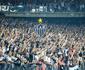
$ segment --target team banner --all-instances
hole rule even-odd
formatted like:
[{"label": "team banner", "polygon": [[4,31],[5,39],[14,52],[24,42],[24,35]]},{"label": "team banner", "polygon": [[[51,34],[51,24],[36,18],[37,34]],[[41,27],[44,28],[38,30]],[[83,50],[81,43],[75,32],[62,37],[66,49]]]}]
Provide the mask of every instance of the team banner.
[{"label": "team banner", "polygon": [[35,25],[34,28],[35,33],[41,37],[46,33],[47,27],[46,25],[40,24],[39,25]]},{"label": "team banner", "polygon": [[45,24],[41,24],[43,23],[43,19],[41,18],[38,19],[38,24],[34,26],[34,32],[40,37],[41,37],[46,33],[47,29],[47,25]]}]

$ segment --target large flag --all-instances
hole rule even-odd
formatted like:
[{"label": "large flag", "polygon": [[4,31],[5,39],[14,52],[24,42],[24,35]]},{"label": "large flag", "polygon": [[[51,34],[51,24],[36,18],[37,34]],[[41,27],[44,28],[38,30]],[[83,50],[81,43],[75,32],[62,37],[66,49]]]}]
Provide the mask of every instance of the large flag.
[{"label": "large flag", "polygon": [[39,36],[42,37],[45,33],[47,29],[47,26],[43,24],[37,24],[39,25],[35,25],[34,28],[35,33]]}]

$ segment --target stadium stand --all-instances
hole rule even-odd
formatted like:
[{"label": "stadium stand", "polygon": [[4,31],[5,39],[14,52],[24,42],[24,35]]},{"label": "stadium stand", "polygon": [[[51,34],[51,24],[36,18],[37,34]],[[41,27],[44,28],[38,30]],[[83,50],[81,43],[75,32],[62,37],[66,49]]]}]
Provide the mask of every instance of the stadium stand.
[{"label": "stadium stand", "polygon": [[[36,22],[35,25],[32,21],[30,24],[30,22],[23,19],[24,18],[20,19],[8,18],[3,18],[1,23],[0,32],[0,64],[1,62],[0,66],[2,70],[11,70],[16,68],[16,70],[27,70],[27,67],[30,70],[42,68],[44,70],[44,69],[49,70],[54,70],[58,69],[63,70],[63,69],[67,70],[78,69],[81,67],[82,62],[83,64],[83,60],[81,56],[82,55],[84,54],[81,54],[82,50],[84,50],[85,44],[85,26],[84,24],[77,26],[79,25],[72,25],[68,24],[68,25],[64,23],[65,24],[47,24],[48,28],[49,28],[43,37],[39,39],[36,34],[37,33],[33,31],[33,27],[37,24],[38,25]],[[80,64],[80,67],[79,66]]]},{"label": "stadium stand", "polygon": [[85,70],[85,1],[83,0],[0,0],[0,70]]}]

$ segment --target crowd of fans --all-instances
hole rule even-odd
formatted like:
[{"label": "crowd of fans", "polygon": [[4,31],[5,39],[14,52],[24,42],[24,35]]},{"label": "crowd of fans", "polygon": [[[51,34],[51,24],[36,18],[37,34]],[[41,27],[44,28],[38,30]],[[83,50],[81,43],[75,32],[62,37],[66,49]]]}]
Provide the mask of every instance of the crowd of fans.
[{"label": "crowd of fans", "polygon": [[[40,8],[40,6],[44,7],[45,9],[42,11],[45,12],[54,12],[52,13],[57,12],[84,12],[85,10],[85,2],[84,1],[74,0],[62,0],[64,1],[60,0],[55,3],[49,3],[43,4],[43,3],[40,5],[35,5],[37,4],[30,5],[30,8],[36,9]],[[29,5],[28,4],[28,6],[29,6]],[[37,13],[37,10],[36,11]],[[45,11],[45,10],[46,10],[47,11]]]},{"label": "crowd of fans", "polygon": [[[47,30],[47,31],[43,36],[39,38],[37,34],[33,31],[33,27],[36,25],[32,22],[32,23],[25,24],[28,22],[23,20],[19,21],[18,18],[15,22],[13,19],[14,22],[10,22],[13,21],[9,19],[10,20],[9,23],[4,20],[1,22],[0,29],[0,62],[10,63],[19,64],[37,63],[44,65],[42,66],[43,70],[45,70],[46,66],[46,64],[49,64],[55,67],[55,69],[63,70],[64,66],[71,66],[80,65],[82,62],[83,61],[82,56],[82,52],[85,48],[85,26],[83,25],[79,26],[73,25],[74,26],[67,25],[69,26],[58,24],[47,24],[48,29]],[[38,67],[37,67],[37,70],[40,68]],[[14,24],[16,25],[13,25]]]},{"label": "crowd of fans", "polygon": [[[84,12],[85,11],[85,1],[84,0],[54,0],[54,2],[51,0],[52,2],[49,2],[49,0],[47,0],[47,3],[46,0],[41,0],[41,1],[34,1],[34,0],[32,0],[32,3],[28,2],[27,0],[26,2],[24,3],[24,1],[23,2],[22,1],[21,2],[19,1],[19,3],[16,0],[14,0],[14,2],[11,0],[7,2],[7,1],[4,2],[2,1],[0,2],[0,5],[9,5],[9,6],[12,6],[13,9],[13,6],[17,6],[20,5],[24,7],[22,10],[22,12],[24,9],[25,11],[29,11],[30,9],[36,9],[36,11],[35,12],[37,12],[37,11],[40,12],[40,11],[37,10],[40,8],[41,5],[45,9],[42,12]],[[16,7],[14,7],[14,10]],[[12,1],[13,3],[11,3]],[[31,0],[28,0],[31,1]],[[21,9],[21,7],[20,8]],[[11,2],[10,1],[11,1]],[[17,3],[18,3],[18,4]]]}]

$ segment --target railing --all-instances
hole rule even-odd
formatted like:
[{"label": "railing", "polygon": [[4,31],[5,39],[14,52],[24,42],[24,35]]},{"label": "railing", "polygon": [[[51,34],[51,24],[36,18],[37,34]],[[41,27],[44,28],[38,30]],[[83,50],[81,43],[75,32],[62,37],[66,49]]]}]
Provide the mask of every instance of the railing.
[{"label": "railing", "polygon": [[12,17],[85,17],[85,13],[83,12],[84,13],[78,12],[61,12],[49,13],[51,12],[43,13],[45,12],[35,13],[25,12],[21,13],[19,12],[13,13],[7,12],[6,11],[5,16]]}]

